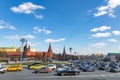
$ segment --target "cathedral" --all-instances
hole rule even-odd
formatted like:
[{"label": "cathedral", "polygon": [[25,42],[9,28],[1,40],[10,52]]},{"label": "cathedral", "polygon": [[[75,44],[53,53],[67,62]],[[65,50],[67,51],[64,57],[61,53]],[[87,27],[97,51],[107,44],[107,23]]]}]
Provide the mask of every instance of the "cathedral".
[{"label": "cathedral", "polygon": [[3,60],[7,60],[9,59],[12,60],[10,59],[15,60],[49,60],[53,59],[53,54],[52,50],[51,43],[50,43],[47,51],[46,52],[40,51],[35,51],[31,50],[31,47],[27,45],[27,42],[26,44],[23,48],[21,52],[21,49],[17,49],[13,47],[10,48],[6,47],[1,47],[0,50],[0,59]]}]

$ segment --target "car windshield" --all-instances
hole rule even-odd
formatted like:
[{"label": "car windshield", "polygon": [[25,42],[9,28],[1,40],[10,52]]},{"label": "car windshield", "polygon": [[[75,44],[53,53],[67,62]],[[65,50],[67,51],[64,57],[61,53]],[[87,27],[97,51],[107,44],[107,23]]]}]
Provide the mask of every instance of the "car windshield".
[{"label": "car windshield", "polygon": [[66,71],[71,71],[71,68],[67,67],[63,69]]},{"label": "car windshield", "polygon": [[19,67],[21,66],[11,66],[9,68]]},{"label": "car windshield", "polygon": [[36,65],[32,65],[35,66],[41,66],[41,64],[34,64]]},{"label": "car windshield", "polygon": [[71,71],[78,71],[78,69],[76,68],[71,68]]},{"label": "car windshield", "polygon": [[0,69],[3,69],[5,67],[0,67]]}]

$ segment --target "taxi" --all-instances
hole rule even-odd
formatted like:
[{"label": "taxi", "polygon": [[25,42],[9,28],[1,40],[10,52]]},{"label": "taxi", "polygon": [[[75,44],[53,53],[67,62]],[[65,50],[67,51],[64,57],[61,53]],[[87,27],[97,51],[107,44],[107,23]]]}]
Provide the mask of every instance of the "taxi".
[{"label": "taxi", "polygon": [[30,68],[28,69],[32,70],[39,69],[44,67],[46,66],[38,64],[36,65],[30,66]]},{"label": "taxi", "polygon": [[7,67],[7,71],[22,71],[23,69],[22,65],[14,65]]}]

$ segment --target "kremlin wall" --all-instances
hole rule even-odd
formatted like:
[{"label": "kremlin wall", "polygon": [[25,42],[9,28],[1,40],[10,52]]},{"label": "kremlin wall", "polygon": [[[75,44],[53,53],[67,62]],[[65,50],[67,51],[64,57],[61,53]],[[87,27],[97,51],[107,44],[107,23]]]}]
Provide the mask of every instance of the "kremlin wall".
[{"label": "kremlin wall", "polygon": [[9,47],[0,47],[0,60],[8,60],[8,59],[12,60],[10,59],[15,60],[20,60],[22,56],[22,60],[26,59],[29,60],[38,60],[49,59],[49,60],[53,58],[53,53],[51,45],[51,43],[50,43],[47,51],[46,52],[40,51],[33,51],[30,46],[27,45],[27,42],[26,44],[23,48],[23,52],[21,48]]},{"label": "kremlin wall", "polygon": [[82,59],[82,60],[85,59],[97,60],[98,59],[104,59],[105,57],[106,56],[102,54],[98,54],[84,55],[80,55],[74,54],[74,55],[68,54],[67,55],[66,50],[64,45],[63,51],[62,53],[58,53],[58,54],[53,53],[51,45],[51,44],[50,42],[48,48],[46,52],[42,51],[36,51],[32,49],[31,50],[31,46],[27,44],[27,41],[23,48],[19,47],[21,48],[11,47],[0,47],[0,60],[9,61],[7,60],[13,61],[28,60],[38,60],[47,61],[51,61],[53,59],[61,61],[75,60]]}]

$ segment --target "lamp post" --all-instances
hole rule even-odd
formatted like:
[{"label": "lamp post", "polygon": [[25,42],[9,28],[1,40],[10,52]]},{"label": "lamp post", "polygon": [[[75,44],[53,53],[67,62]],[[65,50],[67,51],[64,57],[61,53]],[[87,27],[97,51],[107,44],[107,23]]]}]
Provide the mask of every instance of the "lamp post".
[{"label": "lamp post", "polygon": [[23,45],[26,40],[25,38],[21,38],[20,40],[22,44],[21,49],[20,61],[22,61],[23,49]]}]

